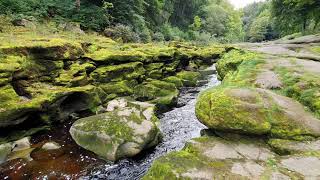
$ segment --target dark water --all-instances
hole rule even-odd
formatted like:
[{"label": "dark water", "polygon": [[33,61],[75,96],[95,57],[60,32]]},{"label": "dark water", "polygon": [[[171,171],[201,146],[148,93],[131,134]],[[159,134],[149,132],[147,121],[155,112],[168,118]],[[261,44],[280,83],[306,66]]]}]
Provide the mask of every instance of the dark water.
[{"label": "dark water", "polygon": [[200,136],[200,130],[207,128],[198,121],[195,115],[195,109],[196,99],[200,91],[219,85],[221,83],[217,80],[217,76],[215,74],[207,76],[205,81],[201,83],[202,86],[194,88],[184,88],[180,95],[178,103],[179,107],[174,109],[173,110],[163,114],[160,118],[160,128],[164,136],[162,143],[161,143],[153,149],[148,151],[134,159],[128,159],[122,160],[113,165],[107,165],[92,172],[90,175],[81,179],[108,179],[112,180],[139,179],[145,174],[152,164],[155,159],[168,153],[173,151],[177,151],[182,149],[187,141],[193,138]]}]

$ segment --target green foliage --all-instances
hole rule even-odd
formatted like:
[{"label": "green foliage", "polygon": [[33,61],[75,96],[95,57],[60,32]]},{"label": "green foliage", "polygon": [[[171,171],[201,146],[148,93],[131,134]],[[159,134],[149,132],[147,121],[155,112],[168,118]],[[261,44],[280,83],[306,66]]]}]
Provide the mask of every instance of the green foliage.
[{"label": "green foliage", "polygon": [[72,21],[81,23],[82,28],[86,29],[101,30],[109,24],[109,18],[108,14],[106,14],[104,9],[99,6],[99,3],[95,4],[87,0],[82,2],[80,10],[76,9],[74,0],[0,0],[0,14],[12,15],[14,19],[26,19],[35,18],[41,21],[42,20],[50,18],[58,22],[62,21]]},{"label": "green foliage", "polygon": [[268,28],[269,30],[271,25],[270,22],[270,13],[267,11],[265,11],[259,15],[253,22],[250,28],[249,33],[250,41],[253,42],[260,42],[264,40],[267,40]]},{"label": "green foliage", "polygon": [[260,2],[251,4],[244,8],[244,17],[243,15],[244,30],[246,34],[245,40],[253,42],[260,42],[266,40],[270,40],[274,39],[278,37],[278,34],[274,27],[273,16],[272,18],[271,11],[271,6],[269,1],[265,2]]},{"label": "green foliage", "polygon": [[139,42],[140,40],[139,35],[132,31],[134,30],[129,26],[127,26],[122,24],[118,24],[112,27],[104,29],[104,33],[107,37],[111,37],[114,39],[119,40],[126,43],[131,42]]},{"label": "green foliage", "polygon": [[272,14],[275,19],[276,27],[280,30],[282,35],[286,35],[299,32],[307,33],[311,33],[319,30],[320,14],[320,1],[316,0],[272,0]]}]

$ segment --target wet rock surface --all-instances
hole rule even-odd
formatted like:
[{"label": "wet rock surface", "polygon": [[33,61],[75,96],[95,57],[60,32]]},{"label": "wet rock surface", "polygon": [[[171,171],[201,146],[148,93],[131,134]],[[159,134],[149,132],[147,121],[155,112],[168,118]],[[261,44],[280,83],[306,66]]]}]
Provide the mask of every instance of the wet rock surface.
[{"label": "wet rock surface", "polygon": [[143,152],[138,156],[134,158],[121,160],[114,164],[108,165],[104,168],[98,168],[90,173],[90,175],[84,177],[84,179],[139,179],[143,177],[155,159],[160,157],[170,152],[180,150],[183,148],[187,140],[200,136],[200,131],[205,128],[196,118],[194,108],[196,101],[197,93],[204,89],[218,85],[219,83],[216,75],[211,75],[206,78],[208,82],[204,85],[196,88],[183,88],[178,99],[179,107],[175,108],[172,110],[161,115],[159,127],[163,135],[162,142],[153,149]]},{"label": "wet rock surface", "polygon": [[143,179],[284,179],[319,179],[319,155],[320,149],[318,140],[320,127],[319,120],[319,82],[316,77],[319,73],[317,69],[320,63],[311,60],[317,60],[316,55],[307,50],[312,46],[319,46],[319,44],[310,44],[318,41],[319,37],[310,36],[291,41],[279,43],[250,44],[245,45],[246,48],[263,54],[241,50],[234,50],[223,56],[217,64],[217,70],[223,85],[202,92],[196,106],[196,113],[199,120],[208,126],[209,130],[203,131],[203,137],[193,139],[180,151],[170,153],[157,159]]},{"label": "wet rock surface", "polygon": [[[68,123],[66,124],[61,124],[52,129],[49,133],[44,134],[40,133],[32,137],[29,142],[30,147],[23,150],[12,152],[10,151],[4,163],[0,165],[0,179],[40,179],[47,178],[76,179],[84,175],[94,167],[101,166],[106,163],[101,160],[95,155],[79,147],[72,139],[69,133],[69,129],[72,123]],[[12,160],[8,160],[8,157],[12,157]]]},{"label": "wet rock surface", "polygon": [[158,144],[161,138],[161,134],[157,126],[158,120],[155,114],[155,105],[143,102],[130,101],[122,98],[118,98],[109,102],[107,106],[106,112],[98,115],[92,116],[77,120],[72,126],[70,130],[71,135],[78,145],[99,155],[100,157],[110,161],[114,161],[128,157],[132,157],[138,154],[143,150],[150,148]]}]

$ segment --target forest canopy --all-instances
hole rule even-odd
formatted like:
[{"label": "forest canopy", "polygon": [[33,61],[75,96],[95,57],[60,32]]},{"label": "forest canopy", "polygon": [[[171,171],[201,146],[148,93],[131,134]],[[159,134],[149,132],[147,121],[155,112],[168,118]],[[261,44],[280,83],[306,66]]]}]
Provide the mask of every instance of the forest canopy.
[{"label": "forest canopy", "polygon": [[311,33],[319,31],[320,9],[320,1],[316,0],[272,0],[251,4],[242,9],[237,10],[230,4],[228,0],[0,0],[0,14],[8,16],[14,21],[21,19],[43,23],[44,22],[55,22],[57,26],[61,23],[70,22],[75,22],[79,24],[82,30],[89,31],[97,31],[116,39],[120,39],[124,42],[140,42],[180,40],[193,41],[209,41],[230,42],[249,41],[256,42],[268,40],[295,33]]}]

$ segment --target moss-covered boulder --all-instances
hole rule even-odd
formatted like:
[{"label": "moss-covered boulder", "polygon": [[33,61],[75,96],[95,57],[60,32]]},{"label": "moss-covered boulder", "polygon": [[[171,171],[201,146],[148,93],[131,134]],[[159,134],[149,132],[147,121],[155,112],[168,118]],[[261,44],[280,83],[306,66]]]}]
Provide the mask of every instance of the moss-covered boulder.
[{"label": "moss-covered boulder", "polygon": [[181,79],[175,76],[171,76],[164,78],[163,81],[175,84],[176,87],[179,88],[183,87],[183,83]]},{"label": "moss-covered boulder", "polygon": [[139,62],[134,62],[132,63],[123,64],[117,65],[113,65],[100,67],[91,73],[91,76],[96,82],[105,83],[113,81],[113,82],[117,81],[126,80],[140,79],[144,77],[145,71],[143,67],[143,63]]},{"label": "moss-covered boulder", "polygon": [[165,110],[175,105],[176,105],[179,92],[175,84],[173,83],[158,80],[150,79],[139,85],[134,88],[134,95],[135,99],[142,101],[148,101],[157,105],[160,109]]},{"label": "moss-covered boulder", "polygon": [[84,148],[93,152],[106,160],[115,161],[122,158],[135,156],[143,150],[154,146],[159,142],[161,134],[157,126],[157,119],[154,113],[154,105],[148,103],[128,101],[124,99],[116,99],[108,103],[107,110],[108,112],[101,114],[81,119],[75,122],[70,129],[70,134],[77,144]]},{"label": "moss-covered boulder", "polygon": [[320,137],[320,121],[317,119],[310,113],[306,111],[303,106],[289,98],[278,95],[268,90],[257,89],[221,87],[219,88],[211,89],[201,94],[196,105],[196,114],[199,120],[212,129],[237,132],[250,134],[267,135],[280,138],[289,139],[300,139],[306,137]]},{"label": "moss-covered boulder", "polygon": [[200,81],[201,75],[199,72],[187,71],[182,71],[178,73],[177,72],[176,77],[177,77],[182,80],[183,85],[188,87],[192,87],[197,86],[198,82],[199,79]]}]

